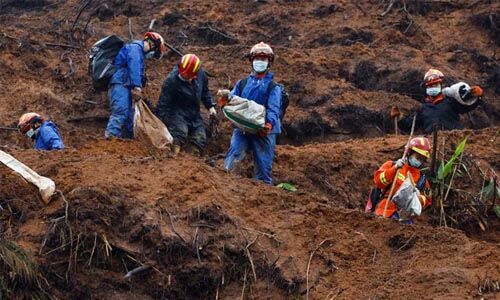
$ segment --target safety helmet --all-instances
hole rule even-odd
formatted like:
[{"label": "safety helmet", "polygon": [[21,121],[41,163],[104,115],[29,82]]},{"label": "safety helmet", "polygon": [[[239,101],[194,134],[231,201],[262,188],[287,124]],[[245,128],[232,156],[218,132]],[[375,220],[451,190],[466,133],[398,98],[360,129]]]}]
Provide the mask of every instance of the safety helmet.
[{"label": "safety helmet", "polygon": [[274,60],[274,53],[271,47],[267,44],[263,42],[260,42],[252,47],[249,54],[249,60],[252,61],[256,57],[267,57],[269,61],[269,66],[271,65]]},{"label": "safety helmet", "polygon": [[32,112],[28,113],[26,113],[22,115],[19,119],[18,125],[18,129],[22,134],[26,134],[32,127],[33,124],[37,122],[43,122],[43,119],[39,114]]},{"label": "safety helmet", "polygon": [[153,42],[154,46],[155,55],[154,56],[155,58],[160,59],[166,51],[166,45],[164,40],[162,36],[159,34],[155,32],[149,31],[144,34],[144,40],[149,40]]},{"label": "safety helmet", "polygon": [[182,57],[180,62],[178,66],[179,72],[179,73],[182,77],[192,79],[190,78],[195,78],[198,73],[199,69],[201,65],[201,60],[194,54],[187,54]]},{"label": "safety helmet", "polygon": [[431,157],[430,156],[430,154],[431,146],[429,140],[425,137],[416,137],[412,139],[411,139],[408,145],[407,146],[408,149],[422,155],[423,156],[427,158]]},{"label": "safety helmet", "polygon": [[423,84],[425,87],[434,85],[443,81],[444,75],[442,72],[436,69],[432,69],[432,68],[425,73],[423,81]]}]

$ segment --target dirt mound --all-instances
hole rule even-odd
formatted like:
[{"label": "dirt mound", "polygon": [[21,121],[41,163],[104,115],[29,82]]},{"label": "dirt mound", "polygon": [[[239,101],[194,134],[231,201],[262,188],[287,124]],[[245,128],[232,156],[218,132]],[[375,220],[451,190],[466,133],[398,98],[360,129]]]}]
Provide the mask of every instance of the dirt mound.
[{"label": "dirt mound", "polygon": [[[0,6],[0,93],[2,126],[15,128],[18,116],[27,111],[36,111],[56,121],[68,148],[62,152],[39,152],[31,150],[31,142],[13,130],[0,130],[1,146],[41,174],[52,178],[62,193],[47,207],[38,200],[36,190],[4,167],[0,167],[0,253],[11,253],[11,261],[30,266],[32,277],[17,286],[17,277],[1,277],[0,293],[7,297],[145,299],[262,299],[457,298],[497,298],[499,277],[498,218],[492,208],[498,199],[488,192],[488,170],[498,171],[500,155],[496,146],[500,116],[499,68],[494,49],[498,44],[499,4],[488,1],[311,1],[182,1],[178,2],[121,0],[95,1],[1,1]],[[230,87],[249,72],[248,49],[258,41],[270,42],[277,56],[273,67],[276,80],[285,86],[291,97],[273,170],[274,181],[294,184],[299,191],[289,192],[252,180],[253,166],[248,160],[230,175],[221,169],[223,153],[228,148],[231,125],[222,121],[218,137],[211,137],[203,160],[183,153],[176,159],[133,141],[101,139],[109,112],[107,96],[93,90],[86,72],[88,48],[100,38],[113,32],[127,38],[138,38],[152,23],[172,47],[183,53],[197,53],[210,75],[210,91]],[[396,104],[405,115],[415,109],[424,92],[419,84],[426,69],[436,66],[446,74],[447,85],[460,80],[485,87],[485,104],[463,119],[469,130],[440,134],[439,157],[449,158],[460,141],[469,134],[465,152],[443,204],[430,210],[411,227],[373,217],[361,212],[372,183],[372,172],[385,161],[400,158],[407,137],[386,135],[395,132],[387,110]],[[179,60],[178,52],[170,50],[162,63],[147,61],[148,88],[144,91],[155,106],[164,77]],[[0,260],[1,274],[25,274],[20,270]]]}]

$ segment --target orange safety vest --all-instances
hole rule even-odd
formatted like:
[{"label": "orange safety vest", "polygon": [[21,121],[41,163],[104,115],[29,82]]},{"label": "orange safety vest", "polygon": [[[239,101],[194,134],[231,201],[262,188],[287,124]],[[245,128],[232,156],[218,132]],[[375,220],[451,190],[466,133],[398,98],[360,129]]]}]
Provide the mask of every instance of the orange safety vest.
[{"label": "orange safety vest", "polygon": [[[393,162],[394,161],[386,161],[374,174],[374,182],[376,186],[382,190],[385,190],[384,199],[379,202],[375,210],[375,215],[384,216],[384,211],[392,183],[396,175],[397,169]],[[398,172],[394,189],[392,195],[396,194],[396,193],[408,175],[412,175],[413,182],[418,182],[421,176],[421,171],[417,168],[412,167],[407,163],[405,163]],[[390,200],[384,217],[391,217],[397,210],[396,205]],[[431,202],[430,196],[425,195],[425,193],[420,193],[420,200],[423,209],[429,206]],[[430,183],[426,180],[424,187],[425,190],[430,190]]]}]

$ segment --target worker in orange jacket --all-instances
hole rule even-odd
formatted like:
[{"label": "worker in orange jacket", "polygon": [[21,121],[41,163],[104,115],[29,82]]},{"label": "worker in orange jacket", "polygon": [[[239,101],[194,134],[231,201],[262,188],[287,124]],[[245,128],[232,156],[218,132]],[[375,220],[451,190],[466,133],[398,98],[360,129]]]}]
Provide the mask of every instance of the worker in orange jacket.
[{"label": "worker in orange jacket", "polygon": [[[407,176],[411,176],[416,188],[420,191],[419,199],[423,210],[431,204],[430,191],[430,184],[426,178],[427,177],[420,172],[429,157],[431,148],[429,140],[424,137],[416,137],[411,140],[407,146],[408,150],[406,157],[398,160],[396,162],[390,161],[385,162],[374,174],[374,183],[383,193],[382,200],[378,202],[375,208],[375,214],[389,218],[399,219],[398,208],[394,202],[388,200],[389,195],[393,180],[396,180],[392,195],[396,194],[401,185],[406,180]],[[389,201],[385,214],[384,213],[387,201]]]}]

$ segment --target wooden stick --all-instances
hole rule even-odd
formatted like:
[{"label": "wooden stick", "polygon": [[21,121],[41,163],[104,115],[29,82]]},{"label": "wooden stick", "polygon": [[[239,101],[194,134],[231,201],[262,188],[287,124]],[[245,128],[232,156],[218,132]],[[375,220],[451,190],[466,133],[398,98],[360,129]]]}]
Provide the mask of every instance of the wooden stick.
[{"label": "wooden stick", "polygon": [[156,21],[156,19],[152,19],[148,27],[148,30],[152,30]]},{"label": "wooden stick", "polygon": [[[394,190],[396,181],[397,181],[397,177],[399,173],[400,169],[398,168],[394,177],[391,187],[390,192],[386,201],[383,213],[383,217],[387,217],[386,214],[389,202],[390,202],[393,195]],[[402,158],[403,160],[406,156],[408,151],[408,147],[407,147],[412,138],[414,131],[416,121],[416,117],[417,115],[415,114],[412,122],[412,126],[409,138],[404,151]]]},{"label": "wooden stick", "polygon": [[128,279],[129,278],[133,275],[140,272],[147,270],[151,268],[151,266],[147,265],[143,265],[136,268],[135,268],[127,273],[124,277],[124,279]]},{"label": "wooden stick", "polygon": [[318,251],[324,243],[325,243],[330,240],[329,239],[325,239],[320,243],[316,249],[311,252],[307,266],[306,273],[306,300],[310,299],[309,298],[309,271],[311,262],[314,255],[316,251]]},{"label": "wooden stick", "polygon": [[130,40],[133,40],[132,23],[132,22],[130,18],[128,18],[128,24],[129,34]]},{"label": "wooden stick", "polygon": [[394,125],[395,131],[395,135],[398,136],[398,131],[399,133],[398,126],[398,119],[397,115],[394,119]]},{"label": "wooden stick", "polygon": [[390,12],[391,9],[395,2],[395,0],[390,0],[390,1],[386,9],[382,14],[381,12],[381,16],[383,17]]}]

